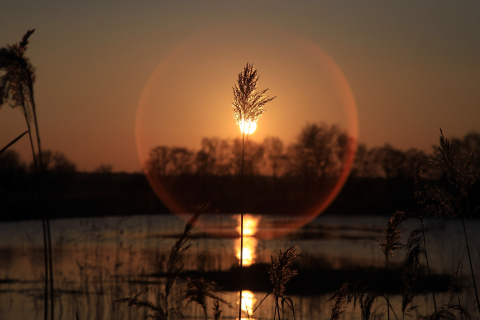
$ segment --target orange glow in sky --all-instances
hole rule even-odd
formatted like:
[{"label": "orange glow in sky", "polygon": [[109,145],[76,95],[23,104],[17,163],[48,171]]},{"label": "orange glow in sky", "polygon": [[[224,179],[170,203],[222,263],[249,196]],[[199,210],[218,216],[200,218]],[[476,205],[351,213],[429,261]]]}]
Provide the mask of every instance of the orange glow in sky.
[{"label": "orange glow in sky", "polygon": [[[334,186],[325,188],[321,200],[299,210],[290,210],[290,215],[301,215],[307,212],[309,220],[320,213],[337,195],[347,178],[353,161],[358,137],[358,126],[356,105],[353,93],[347,80],[333,59],[316,44],[301,36],[276,28],[260,25],[246,25],[233,23],[220,28],[207,28],[195,34],[179,44],[163,58],[146,83],[137,106],[136,123],[136,138],[139,157],[150,182],[163,203],[174,213],[187,213],[190,207],[182,189],[171,189],[163,178],[148,171],[148,162],[152,149],[161,146],[184,148],[198,152],[202,138],[239,139],[238,128],[232,121],[232,88],[236,83],[238,74],[247,63],[253,64],[259,75],[258,88],[267,91],[275,99],[267,104],[259,126],[255,127],[256,123],[240,124],[240,129],[250,126],[249,135],[255,130],[252,142],[260,143],[270,137],[278,138],[286,145],[293,143],[306,125],[311,123],[334,125],[349,136],[349,144],[342,171]],[[256,238],[246,237],[243,253],[246,266],[255,260],[253,249],[256,245]],[[301,223],[309,222],[304,219]]]},{"label": "orange glow in sky", "polygon": [[[232,86],[246,62],[254,63],[260,74],[260,88],[269,88],[269,94],[275,96],[254,136],[259,142],[267,136],[279,136],[287,145],[298,131],[299,123],[329,119],[338,106],[328,103],[327,97],[336,90],[318,78],[325,72],[318,54],[291,32],[323,49],[340,67],[351,85],[358,105],[361,141],[372,147],[389,143],[404,150],[414,147],[430,152],[432,144],[438,143],[438,127],[452,137],[460,137],[472,130],[479,131],[480,105],[480,75],[478,30],[480,30],[479,2],[475,0],[430,2],[426,1],[308,1],[254,1],[250,3],[218,1],[184,1],[100,2],[96,1],[44,2],[25,0],[2,2],[0,47],[18,42],[28,29],[37,28],[28,45],[27,55],[36,69],[35,97],[43,149],[61,150],[76,164],[79,171],[91,171],[102,163],[111,163],[115,171],[138,172],[142,165],[138,160],[134,130],[138,102],[147,81],[154,71],[159,77],[150,84],[157,96],[151,98],[152,108],[160,114],[143,123],[142,130],[152,138],[152,143],[197,148],[203,136],[226,138],[238,136],[238,129],[231,125]],[[0,109],[0,146],[4,146],[27,129],[22,113],[5,105]],[[24,137],[14,146],[27,164],[32,160],[28,138]]]}]

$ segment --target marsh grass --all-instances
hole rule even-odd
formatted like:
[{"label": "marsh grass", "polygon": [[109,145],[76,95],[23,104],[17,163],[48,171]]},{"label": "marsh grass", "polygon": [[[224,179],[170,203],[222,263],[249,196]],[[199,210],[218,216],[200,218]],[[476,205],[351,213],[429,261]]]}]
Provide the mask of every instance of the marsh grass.
[{"label": "marsh grass", "polygon": [[[142,307],[149,311],[147,316],[155,319],[166,320],[178,317],[183,317],[181,303],[186,300],[185,307],[192,303],[198,304],[202,309],[204,313],[205,319],[207,319],[207,298],[211,298],[218,303],[222,302],[224,304],[231,307],[227,302],[216,295],[217,293],[221,292],[215,283],[201,278],[186,278],[181,276],[181,272],[183,268],[182,259],[184,252],[192,246],[187,244],[192,230],[197,223],[201,213],[205,208],[197,208],[197,212],[189,219],[182,234],[172,247],[167,261],[165,267],[165,279],[161,281],[160,286],[156,286],[157,294],[155,302],[140,297],[153,290],[154,286],[148,286],[136,294],[131,298],[124,298],[116,300],[115,302],[126,303],[130,306],[134,306],[138,308]],[[215,315],[221,316],[221,307],[214,305]]]},{"label": "marsh grass", "polygon": [[478,216],[479,210],[479,203],[478,194],[475,194],[474,187],[478,182],[479,170],[470,165],[474,154],[473,150],[468,156],[464,157],[461,147],[457,147],[453,142],[445,137],[440,128],[440,145],[435,153],[430,155],[430,164],[440,170],[443,175],[441,184],[434,184],[421,180],[421,172],[417,172],[416,185],[416,198],[426,214],[444,219],[449,218],[456,218],[461,220],[470,270],[471,277],[477,304],[477,309],[480,316],[480,302],[476,284],[466,226],[466,219]]},{"label": "marsh grass", "polygon": [[[403,247],[400,242],[401,238],[401,232],[400,225],[406,218],[405,213],[400,211],[396,211],[391,217],[387,223],[386,227],[384,231],[384,238],[382,242],[378,241],[383,252],[385,257],[385,268],[388,273],[390,259],[394,257],[394,251]],[[387,314],[389,320],[390,318],[390,309],[392,308],[389,299],[388,293],[389,287],[387,287],[386,290]],[[390,285],[387,278],[387,286]]]},{"label": "marsh grass", "polygon": [[[404,315],[411,315],[408,313],[417,308],[418,306],[408,306],[413,302],[412,287],[420,272],[422,272],[421,263],[422,257],[425,261],[429,279],[431,278],[431,273],[426,246],[425,224],[422,215],[417,216],[421,224],[421,229],[416,229],[411,232],[405,247],[406,253],[404,258],[402,291],[402,312]],[[438,314],[435,292],[435,288],[429,288],[433,298],[435,313],[437,316]]]},{"label": "marsh grass", "polygon": [[[4,103],[9,103],[12,108],[20,108],[25,118],[28,130],[30,143],[37,180],[40,202],[40,206],[44,238],[45,260],[45,294],[44,319],[48,319],[48,301],[50,301],[50,311],[51,319],[54,320],[54,289],[50,224],[45,208],[43,189],[43,164],[41,142],[36,111],[36,105],[34,97],[35,69],[28,58],[25,55],[30,36],[34,33],[35,29],[27,31],[20,42],[0,49],[0,108]],[[36,155],[32,134],[32,125],[35,129],[36,141],[38,154]],[[17,141],[22,136],[18,136],[10,145]]]},{"label": "marsh grass", "polygon": [[[443,133],[440,129],[440,144],[436,153],[430,156],[430,164],[442,172],[443,177],[440,183],[421,180],[421,171],[417,168],[417,174],[415,180],[415,194],[418,204],[418,212],[405,213],[398,211],[391,216],[384,231],[384,241],[378,241],[385,257],[385,267],[388,272],[390,258],[396,250],[405,247],[405,256],[403,260],[402,292],[402,303],[401,308],[403,317],[412,316],[411,312],[419,307],[418,302],[414,304],[413,288],[425,268],[429,274],[426,282],[422,283],[425,289],[424,296],[431,293],[434,305],[434,313],[419,316],[418,319],[428,320],[441,319],[454,320],[458,315],[462,319],[471,317],[467,309],[461,302],[459,292],[461,288],[458,279],[462,269],[463,253],[455,272],[450,281],[448,300],[438,308],[434,287],[431,282],[431,272],[427,249],[424,215],[443,218],[459,218],[462,224],[471,277],[478,309],[480,314],[479,302],[466,227],[466,219],[476,216],[479,210],[478,201],[478,195],[473,194],[475,186],[478,182],[479,171],[469,166],[473,157],[473,151],[469,156],[464,157],[461,149],[456,147],[451,141],[444,137]],[[329,301],[334,301],[330,320],[339,320],[345,309],[345,305],[353,302],[354,306],[359,302],[361,310],[362,320],[374,319],[381,315],[378,311],[378,307],[371,312],[374,303],[377,298],[383,296],[387,303],[387,313],[390,318],[390,310],[397,316],[389,301],[388,290],[384,293],[380,293],[370,285],[357,282],[348,282],[336,291]],[[421,227],[412,231],[405,246],[401,242],[401,232],[400,225],[412,216],[419,219]],[[385,279],[388,286],[390,279]]]},{"label": "marsh grass", "polygon": [[291,264],[301,255],[297,251],[297,246],[295,245],[283,252],[280,249],[276,259],[271,258],[272,263],[268,270],[270,281],[273,286],[273,290],[267,294],[253,311],[252,314],[256,311],[267,297],[271,294],[273,294],[274,302],[274,320],[278,316],[279,320],[281,319],[281,313],[284,314],[285,305],[290,308],[295,319],[295,310],[293,302],[290,298],[284,296],[286,288],[285,286],[293,277],[297,275],[297,271],[290,268]]}]

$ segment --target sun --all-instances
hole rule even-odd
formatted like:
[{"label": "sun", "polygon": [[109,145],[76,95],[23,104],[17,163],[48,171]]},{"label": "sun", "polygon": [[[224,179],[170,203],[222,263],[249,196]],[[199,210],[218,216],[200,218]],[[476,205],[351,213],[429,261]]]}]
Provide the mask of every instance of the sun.
[{"label": "sun", "polygon": [[257,125],[255,121],[249,120],[245,121],[243,118],[239,123],[239,126],[241,133],[246,133],[244,134],[251,135],[256,129]]}]

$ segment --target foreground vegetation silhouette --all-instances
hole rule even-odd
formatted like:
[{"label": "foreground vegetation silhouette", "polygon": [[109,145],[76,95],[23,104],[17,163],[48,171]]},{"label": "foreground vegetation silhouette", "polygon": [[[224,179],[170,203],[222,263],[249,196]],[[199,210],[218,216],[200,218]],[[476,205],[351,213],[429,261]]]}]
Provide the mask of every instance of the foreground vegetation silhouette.
[{"label": "foreground vegetation silhouette", "polygon": [[[36,174],[40,205],[40,214],[42,221],[44,238],[45,282],[45,300],[44,316],[45,320],[48,318],[48,301],[50,301],[50,311],[51,319],[54,320],[54,291],[51,240],[50,225],[49,218],[45,207],[43,191],[43,163],[41,143],[34,94],[35,69],[25,54],[29,40],[35,29],[28,31],[23,37],[21,42],[13,45],[9,45],[5,48],[0,48],[0,107],[8,102],[12,108],[20,108],[25,118],[28,130],[27,130],[30,141],[34,167]],[[36,145],[36,150],[34,145],[32,135],[32,127],[35,127]],[[23,136],[22,134],[5,147],[0,154],[8,147],[10,146]]]},{"label": "foreground vegetation silhouette", "polygon": [[[452,276],[449,291],[449,299],[438,309],[435,294],[437,289],[432,281],[427,251],[425,227],[423,217],[430,216],[444,219],[449,218],[461,219],[465,240],[465,249],[467,253],[471,279],[477,305],[475,309],[480,313],[480,306],[472,263],[468,238],[466,228],[466,219],[475,217],[479,210],[478,183],[479,169],[472,165],[473,151],[465,156],[463,150],[445,137],[440,129],[440,145],[434,154],[429,155],[429,163],[441,172],[442,178],[436,181],[422,179],[421,172],[417,166],[416,187],[416,198],[419,205],[413,210],[405,213],[398,211],[392,215],[385,228],[383,241],[379,241],[381,248],[385,255],[387,269],[389,259],[398,249],[405,248],[406,252],[404,260],[402,290],[402,317],[411,316],[411,312],[420,306],[413,304],[412,288],[416,285],[423,285],[425,294],[431,293],[434,304],[434,313],[420,316],[419,319],[431,320],[436,319],[456,319],[455,312],[461,317],[471,318],[469,311],[461,302],[458,294],[461,288],[458,279],[461,271],[463,254],[456,271]],[[335,302],[332,308],[331,320],[338,320],[344,311],[344,305],[352,302],[360,304],[362,320],[375,319],[381,318],[380,304],[372,311],[376,299],[382,297],[386,300],[388,313],[393,312],[396,319],[399,319],[390,302],[388,294],[389,288],[389,279],[385,279],[383,287],[358,281],[345,283],[329,300]],[[421,229],[416,229],[411,232],[406,246],[401,243],[401,224],[412,217],[419,218],[421,225]],[[428,275],[422,282],[420,276],[422,263],[426,264]],[[455,295],[458,302],[454,302]]]}]

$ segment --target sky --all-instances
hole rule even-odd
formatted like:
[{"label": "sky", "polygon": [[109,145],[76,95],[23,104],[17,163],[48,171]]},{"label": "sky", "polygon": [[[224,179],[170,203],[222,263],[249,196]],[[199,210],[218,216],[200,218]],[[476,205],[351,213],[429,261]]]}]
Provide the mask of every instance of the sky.
[{"label": "sky", "polygon": [[[139,154],[145,154],[152,145],[184,146],[198,149],[202,137],[236,138],[239,134],[231,111],[232,91],[237,75],[248,61],[254,64],[260,74],[259,89],[269,89],[268,94],[277,97],[267,106],[267,110],[252,138],[259,141],[268,136],[280,136],[285,142],[293,141],[305,123],[323,121],[338,124],[371,148],[387,143],[404,150],[413,147],[429,152],[438,139],[440,127],[448,137],[460,137],[471,131],[480,131],[480,1],[359,1],[355,0],[321,1],[163,1],[41,1],[3,0],[0,15],[0,47],[19,42],[28,29],[36,28],[26,52],[36,69],[35,97],[43,149],[60,150],[75,163],[79,171],[90,171],[102,164],[112,164],[114,171],[138,172],[141,168]],[[0,108],[0,146],[3,146],[27,129],[21,112],[6,105]],[[31,161],[27,138],[14,145],[26,162]]]}]

